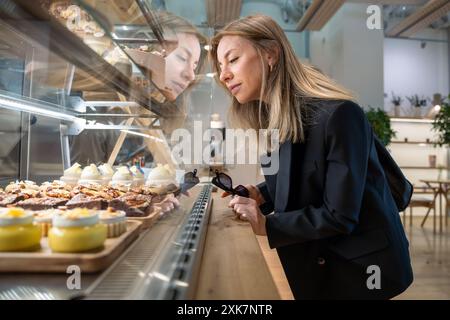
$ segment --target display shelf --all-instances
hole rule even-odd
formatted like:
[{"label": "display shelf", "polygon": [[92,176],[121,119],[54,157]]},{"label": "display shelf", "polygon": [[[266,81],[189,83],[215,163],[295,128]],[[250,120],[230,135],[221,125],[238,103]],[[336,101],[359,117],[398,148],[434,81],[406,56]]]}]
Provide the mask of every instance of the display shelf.
[{"label": "display shelf", "polygon": [[431,141],[391,141],[391,144],[405,144],[422,145],[433,145],[435,144]]},{"label": "display shelf", "polygon": [[434,121],[431,119],[420,118],[404,117],[392,117],[390,118],[392,122],[401,122],[418,123],[431,123]]},{"label": "display shelf", "polygon": [[417,166],[400,166],[401,169],[407,169],[428,170],[448,170],[448,168],[446,167],[435,167]]},{"label": "display shelf", "polygon": [[[41,7],[38,2],[23,1],[19,0],[11,11],[2,11],[0,17],[4,25],[8,25],[12,32],[19,32],[23,37],[32,41],[33,45],[45,44],[46,49],[52,54],[56,55],[87,74],[90,78],[79,76],[77,72],[73,77],[78,80],[78,89],[93,88],[97,91],[102,91],[102,87],[120,93],[161,117],[172,115],[177,111],[173,108],[164,107],[157,99],[151,99],[155,96],[160,98],[160,94],[154,95],[155,88],[147,89],[137,85],[131,77],[123,72],[117,67],[108,62],[74,33],[59,22]],[[34,19],[25,19],[30,16]],[[61,72],[66,74],[66,69]],[[140,70],[136,65],[135,69]],[[59,80],[55,82],[63,83]]]}]

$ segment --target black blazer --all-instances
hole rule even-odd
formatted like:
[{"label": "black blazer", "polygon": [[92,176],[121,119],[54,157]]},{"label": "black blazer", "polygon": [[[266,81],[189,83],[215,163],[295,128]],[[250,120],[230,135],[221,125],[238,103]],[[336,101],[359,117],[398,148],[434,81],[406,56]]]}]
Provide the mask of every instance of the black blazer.
[{"label": "black blazer", "polygon": [[[414,281],[408,249],[409,245],[393,198],[375,148],[373,132],[362,109],[355,103],[348,101],[320,101],[308,106],[308,125],[305,129],[305,143],[294,143],[288,142],[281,144],[279,150],[279,170],[277,174],[264,176],[266,181],[258,185],[266,201],[261,208],[266,217],[266,230],[270,248],[276,248],[291,288],[296,299],[388,299],[404,291]],[[375,279],[377,272],[368,267],[374,265],[379,268],[381,289],[368,289],[378,285]]]}]

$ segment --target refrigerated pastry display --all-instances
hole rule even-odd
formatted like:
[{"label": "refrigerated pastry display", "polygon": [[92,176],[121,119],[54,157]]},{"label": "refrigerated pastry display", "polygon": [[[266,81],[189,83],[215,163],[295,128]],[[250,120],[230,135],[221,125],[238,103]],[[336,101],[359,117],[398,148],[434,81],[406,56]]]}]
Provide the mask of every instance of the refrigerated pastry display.
[{"label": "refrigerated pastry display", "polygon": [[[25,62],[24,81],[30,92],[30,97],[21,97],[17,102],[34,105],[35,110],[44,110],[38,117],[36,125],[28,128],[33,136],[33,130],[42,124],[41,117],[48,111],[56,116],[52,120],[51,135],[62,141],[68,135],[75,134],[94,118],[88,113],[103,114],[106,106],[91,106],[97,102],[113,102],[126,113],[145,115],[148,122],[147,128],[160,130],[163,126],[157,120],[172,117],[178,110],[162,103],[165,99],[145,72],[123,54],[125,45],[112,37],[106,23],[99,23],[99,18],[82,4],[90,4],[96,10],[100,8],[99,1],[69,1],[73,6],[74,2],[94,19],[87,18],[83,29],[69,29],[61,22],[72,14],[70,10],[57,17],[46,11],[40,11],[35,8],[43,2],[54,3],[46,0],[34,2],[17,0],[17,8],[35,19],[14,19],[13,12],[0,14],[1,36],[3,41],[6,37],[16,53],[25,52],[34,45],[35,55]],[[124,246],[128,253],[117,257],[108,263],[118,266],[125,262],[129,254],[136,254],[145,265],[138,266],[149,273],[154,259],[163,259],[166,255],[175,258],[182,254],[176,247],[166,246],[176,241],[182,245],[183,241],[179,236],[191,227],[192,221],[207,222],[209,206],[202,206],[205,215],[200,219],[192,209],[196,206],[197,196],[202,198],[201,203],[208,197],[210,191],[195,191],[191,197],[178,198],[178,189],[176,181],[150,187],[142,186],[142,178],[138,170],[132,174],[133,185],[118,184],[111,186],[106,183],[112,176],[97,168],[102,179],[101,183],[80,183],[81,173],[86,163],[82,166],[71,162],[63,143],[61,142],[60,154],[54,151],[47,155],[56,159],[57,174],[34,175],[34,169],[51,171],[41,164],[22,163],[17,179],[23,179],[24,183],[0,192],[0,206],[6,210],[23,210],[34,215],[35,226],[40,230],[42,243],[50,241],[55,252],[66,252],[71,255],[74,251],[102,253],[101,244],[97,247],[77,249],[64,239],[55,237],[51,231],[70,229],[67,225],[54,223],[53,215],[75,210],[96,211],[99,217],[98,225],[102,225],[100,217],[105,212],[124,212],[129,226],[132,218],[140,218],[157,214],[160,218],[151,228],[143,231],[132,247],[129,242]],[[108,1],[108,8],[120,8],[121,13],[114,17],[109,12],[103,11],[108,20],[116,23],[144,25],[149,35],[149,40],[153,41],[152,32],[135,1],[114,1]],[[49,275],[44,279],[40,270],[37,274],[23,274],[22,281],[29,279],[52,291],[59,275]],[[0,260],[0,296],[5,288],[16,280],[7,273],[2,273],[4,266]],[[102,274],[84,275],[83,279],[86,288],[95,282],[101,284]],[[53,291],[54,297],[70,298],[75,294],[63,287]],[[23,149],[36,150],[42,153],[48,152],[46,148],[36,148],[33,144],[42,137],[33,137],[28,146],[24,144]],[[89,44],[89,39],[94,40],[97,27],[104,29],[105,34],[97,38],[109,41]],[[151,258],[140,251],[133,253],[144,245],[153,251]],[[127,236],[120,228],[110,233],[120,239]],[[109,61],[106,57],[115,50],[120,59]],[[134,121],[132,130],[140,130],[140,122]],[[8,36],[9,30],[16,30],[19,37]],[[30,155],[24,154],[20,161],[30,161]],[[26,183],[24,178],[36,180],[35,185]],[[202,255],[193,255],[190,262],[200,259]],[[18,202],[33,211],[17,207]],[[30,47],[20,47],[20,43],[28,43]],[[136,264],[131,264],[130,271],[137,269]],[[4,190],[8,182],[0,181]],[[97,180],[98,175],[89,175],[93,180]],[[32,266],[21,266],[32,271]],[[202,233],[202,223],[197,223]],[[77,243],[85,243],[79,237]],[[94,97],[89,101],[85,96]],[[56,272],[66,272],[60,268]],[[168,279],[172,279],[172,275],[168,273]],[[40,88],[31,88],[37,84]],[[2,99],[5,92],[0,92]],[[114,238],[107,238],[106,243]],[[122,69],[120,63],[126,64]],[[110,219],[114,214],[108,213]],[[17,193],[11,193],[13,188]],[[44,237],[49,232],[49,238]]]}]

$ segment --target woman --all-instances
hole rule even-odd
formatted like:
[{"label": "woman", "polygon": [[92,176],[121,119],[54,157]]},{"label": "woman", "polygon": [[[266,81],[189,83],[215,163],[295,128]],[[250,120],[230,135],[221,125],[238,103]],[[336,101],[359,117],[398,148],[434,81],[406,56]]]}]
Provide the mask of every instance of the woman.
[{"label": "woman", "polygon": [[356,104],[351,94],[314,68],[299,62],[282,29],[269,17],[256,14],[230,23],[212,39],[211,57],[220,81],[232,94],[231,119],[239,128],[278,129],[280,138],[279,169],[277,175],[265,175],[265,182],[255,186],[246,185],[250,192],[250,198],[234,197],[229,204],[239,217],[249,221],[255,234],[267,236],[271,248],[276,248],[295,299],[387,299],[399,294],[411,284],[413,278],[408,249],[408,244],[395,203],[374,146],[374,135],[362,109]]}]

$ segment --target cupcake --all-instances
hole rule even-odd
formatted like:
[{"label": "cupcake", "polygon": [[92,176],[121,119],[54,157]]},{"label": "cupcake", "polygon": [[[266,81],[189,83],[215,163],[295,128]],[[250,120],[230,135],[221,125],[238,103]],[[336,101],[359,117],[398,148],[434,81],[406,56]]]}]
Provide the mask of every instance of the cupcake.
[{"label": "cupcake", "polygon": [[98,168],[102,176],[103,183],[104,185],[108,185],[110,181],[111,181],[114,174],[114,170],[109,164],[105,163],[101,165]]},{"label": "cupcake", "polygon": [[54,216],[58,214],[62,214],[65,210],[55,209],[50,209],[46,210],[36,211],[32,214],[34,214],[34,220],[35,224],[41,228],[41,231],[42,237],[47,237],[49,229],[52,227],[52,221]]},{"label": "cupcake", "polygon": [[126,165],[121,167],[119,167],[113,176],[110,184],[113,186],[117,186],[117,185],[121,186],[125,186],[129,187],[133,185],[134,179],[133,180],[133,175]]},{"label": "cupcake", "polygon": [[41,231],[39,227],[33,224],[33,214],[20,208],[12,208],[0,209],[0,251],[33,251],[40,248]]},{"label": "cupcake", "polygon": [[77,163],[76,163],[69,168],[65,170],[64,171],[64,175],[60,177],[60,181],[67,183],[69,185],[76,185],[78,181],[80,178],[82,172],[81,165]]},{"label": "cupcake", "polygon": [[167,165],[158,164],[157,167],[152,170],[149,175],[146,182],[146,185],[152,187],[164,187],[170,184],[177,184],[176,179],[176,174],[174,170],[168,165],[166,164]]},{"label": "cupcake", "polygon": [[101,223],[105,224],[107,228],[107,237],[112,238],[117,237],[126,232],[126,213],[123,211],[117,211],[110,207],[106,210],[100,211],[99,215]]},{"label": "cupcake", "polygon": [[78,182],[79,184],[94,183],[102,184],[103,183],[103,179],[96,165],[94,164],[90,164],[92,165],[87,166],[82,170],[81,174],[80,179]]},{"label": "cupcake", "polygon": [[107,229],[105,225],[99,222],[99,216],[97,212],[92,210],[77,208],[78,209],[68,210],[61,214],[53,216],[52,223],[52,227],[49,231],[48,236],[48,240],[49,246],[53,252],[63,252],[68,253],[88,251],[102,247],[107,237]]},{"label": "cupcake", "polygon": [[130,170],[133,176],[133,185],[136,186],[141,186],[144,184],[145,180],[144,171],[138,166],[134,166],[130,168]]}]

